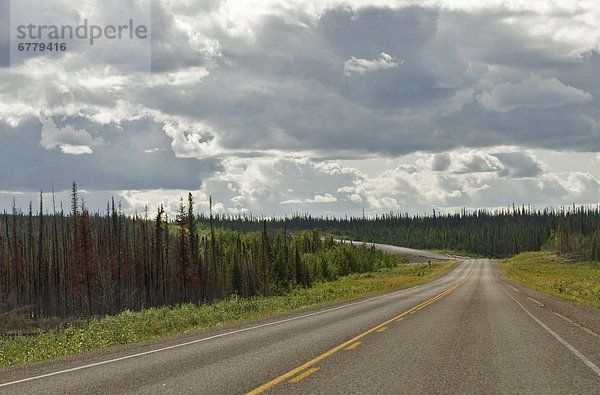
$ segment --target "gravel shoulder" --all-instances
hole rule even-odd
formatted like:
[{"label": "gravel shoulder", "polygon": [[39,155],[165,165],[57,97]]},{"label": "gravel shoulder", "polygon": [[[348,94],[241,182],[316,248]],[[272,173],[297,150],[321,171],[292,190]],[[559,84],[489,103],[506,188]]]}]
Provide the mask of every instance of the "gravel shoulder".
[{"label": "gravel shoulder", "polygon": [[519,283],[512,281],[500,267],[500,265],[495,265],[494,275],[496,280],[516,290],[540,309],[552,314],[575,326],[579,326],[581,330],[593,332],[600,340],[600,309],[595,308],[590,306],[567,300],[533,289]]}]

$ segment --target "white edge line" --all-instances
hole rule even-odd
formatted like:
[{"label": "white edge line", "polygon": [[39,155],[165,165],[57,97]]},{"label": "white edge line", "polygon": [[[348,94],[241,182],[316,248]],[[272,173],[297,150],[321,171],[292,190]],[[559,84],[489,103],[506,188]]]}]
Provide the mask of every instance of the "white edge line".
[{"label": "white edge line", "polygon": [[[5,387],[7,386],[40,379],[71,372],[121,361],[168,350],[181,347],[206,341],[235,334],[275,325],[321,314],[353,306],[367,303],[376,300],[389,297],[399,293],[403,293],[425,284],[418,284],[418,285],[382,295],[376,296],[362,301],[350,303],[335,307],[277,321],[241,329],[212,336],[161,348],[107,360],[63,370],[17,380],[5,383],[0,383],[0,387]],[[429,283],[430,284],[446,279],[442,278]]]},{"label": "white edge line", "polygon": [[504,293],[505,293],[519,305],[524,312],[528,315],[539,325],[543,328],[557,340],[563,345],[572,353],[580,359],[589,367],[600,377],[600,368],[592,362],[584,355],[574,347],[566,341],[531,313],[518,301],[511,295],[503,289]]},{"label": "white edge line", "polygon": [[542,307],[544,307],[544,304],[535,299],[528,296],[526,297],[535,303]]},{"label": "white edge line", "polygon": [[594,336],[600,338],[600,334],[597,333],[590,329],[575,322],[567,317],[555,312],[552,313],[557,316],[584,331],[589,334]]}]

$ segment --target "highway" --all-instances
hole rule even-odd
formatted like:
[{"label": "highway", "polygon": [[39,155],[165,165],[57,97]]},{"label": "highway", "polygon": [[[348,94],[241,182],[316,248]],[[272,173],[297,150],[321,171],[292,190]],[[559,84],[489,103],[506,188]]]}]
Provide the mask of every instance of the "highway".
[{"label": "highway", "polygon": [[425,284],[376,296],[314,308],[242,324],[213,329],[61,359],[0,370],[0,393],[204,393],[208,394],[285,393],[600,393],[600,311],[565,301],[526,288],[508,280],[495,260],[460,260],[448,273]]}]

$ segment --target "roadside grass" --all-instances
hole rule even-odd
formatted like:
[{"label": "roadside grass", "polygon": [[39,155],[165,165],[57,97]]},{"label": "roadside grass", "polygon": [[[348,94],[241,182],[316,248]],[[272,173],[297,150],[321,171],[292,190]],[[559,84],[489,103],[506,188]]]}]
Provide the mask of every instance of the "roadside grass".
[{"label": "roadside grass", "polygon": [[569,300],[600,308],[600,262],[565,262],[552,252],[529,252],[519,254],[511,258],[501,261],[501,266],[511,279],[531,288]]},{"label": "roadside grass", "polygon": [[315,284],[312,288],[297,288],[283,296],[255,297],[247,299],[234,297],[211,304],[182,304],[171,307],[151,308],[136,312],[125,311],[117,315],[92,319],[83,326],[57,329],[31,336],[18,335],[0,337],[0,367],[4,367],[65,356],[182,333],[256,319],[327,303],[388,291],[397,288],[419,284],[449,269],[455,262],[435,262],[430,265],[426,264],[404,264],[370,273],[354,274],[334,281]]}]

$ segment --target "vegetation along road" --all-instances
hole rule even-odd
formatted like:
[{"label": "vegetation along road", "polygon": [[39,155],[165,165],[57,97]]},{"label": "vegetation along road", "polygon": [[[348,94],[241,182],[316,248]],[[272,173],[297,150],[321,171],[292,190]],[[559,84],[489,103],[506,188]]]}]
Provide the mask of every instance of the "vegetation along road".
[{"label": "vegetation along road", "polygon": [[3,369],[0,381],[0,393],[153,393],[160,392],[183,393],[387,393],[439,392],[520,393],[597,393],[600,386],[600,331],[597,325],[597,309],[563,300],[528,289],[509,280],[496,261],[464,259],[443,275],[425,284],[384,294],[293,313],[271,318],[138,344],[116,347],[100,352]]}]

